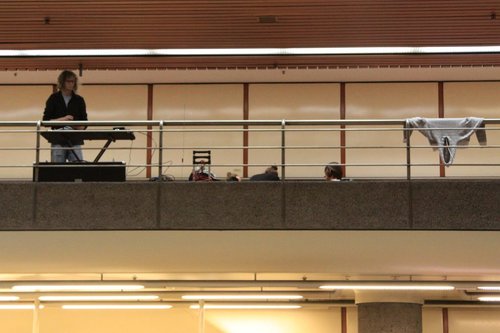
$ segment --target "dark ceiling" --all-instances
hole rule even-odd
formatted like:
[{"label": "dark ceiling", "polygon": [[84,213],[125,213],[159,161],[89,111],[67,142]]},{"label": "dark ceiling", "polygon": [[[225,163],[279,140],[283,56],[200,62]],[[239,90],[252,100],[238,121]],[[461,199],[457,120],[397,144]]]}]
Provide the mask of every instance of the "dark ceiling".
[{"label": "dark ceiling", "polygon": [[[500,2],[496,0],[271,0],[173,0],[141,1],[137,0],[81,1],[16,0],[12,1],[0,1],[0,49],[29,49],[170,48],[262,48],[377,46],[421,46],[500,45],[500,20],[499,15]],[[496,54],[457,55],[312,56],[220,57],[191,57],[33,58],[0,58],[0,69],[54,69],[75,67],[80,64],[88,69],[143,68],[205,68],[334,67],[480,66],[500,66],[500,56]]]}]

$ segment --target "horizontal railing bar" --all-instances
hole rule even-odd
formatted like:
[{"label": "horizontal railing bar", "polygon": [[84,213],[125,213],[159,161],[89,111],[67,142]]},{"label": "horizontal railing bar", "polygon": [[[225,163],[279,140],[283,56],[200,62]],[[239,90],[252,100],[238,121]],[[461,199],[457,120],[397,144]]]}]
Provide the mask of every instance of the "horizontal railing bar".
[{"label": "horizontal railing bar", "polygon": [[[40,121],[40,122],[41,126],[62,126],[71,125],[104,126],[160,126],[161,123],[164,126],[226,126],[230,125],[235,126],[277,126],[286,125],[290,126],[301,125],[299,126],[308,125],[372,125],[399,125],[404,126],[406,123],[406,119],[354,119],[328,120],[323,120],[133,120],[111,121]],[[1,121],[0,126],[37,126],[39,121],[5,121]],[[484,124],[500,124],[500,118],[484,118]]]},{"label": "horizontal railing bar", "polygon": [[[36,166],[40,168],[55,167],[81,167],[83,164],[90,168],[93,167],[117,167],[112,165],[94,165],[90,162],[88,163],[67,163],[63,165],[45,165],[23,164],[0,165],[0,168],[32,168]],[[368,163],[365,164],[359,163],[357,164],[339,164],[340,166],[353,167],[407,167],[408,165],[403,163],[382,163],[384,164]],[[214,164],[210,165],[211,168],[230,167],[239,167],[243,166],[250,167],[266,167],[270,165],[264,163],[260,164]],[[454,163],[451,167],[474,166],[493,166],[500,167],[500,164],[494,163]],[[317,164],[286,164],[285,167],[324,167],[325,163],[319,163]],[[170,165],[163,164],[167,171],[170,168],[186,168],[191,169],[193,164],[168,164]],[[127,164],[126,168],[133,168],[156,167],[160,164],[150,163],[152,164]],[[414,167],[434,167],[441,165],[438,163],[417,163],[409,166]],[[283,165],[277,164],[272,164],[280,168]]]},{"label": "horizontal railing bar", "polygon": [[[148,149],[153,151],[162,149],[165,150],[232,150],[250,149],[280,149],[284,148],[289,149],[366,149],[406,149],[406,146],[400,145],[402,146],[395,145],[397,146],[288,146],[284,147],[278,146],[208,146],[174,146],[161,148],[157,146],[147,147],[149,146],[121,147],[111,147],[107,148],[107,151],[129,150],[144,150]],[[419,145],[417,146],[412,146],[411,149],[426,149],[449,148],[485,149],[496,148],[500,148],[500,145],[491,145],[485,146],[477,145],[439,146]],[[36,147],[0,147],[0,151],[32,150]],[[103,148],[98,147],[92,147],[84,146],[86,151],[98,151]],[[52,149],[49,147],[40,147],[39,151],[48,151]],[[60,150],[70,150],[73,148],[67,147],[61,147]]]},{"label": "horizontal railing bar", "polygon": [[[205,146],[172,146],[161,148],[158,146],[139,146],[112,147],[108,147],[106,151],[119,150],[135,150],[139,149],[143,150],[148,149],[153,150],[157,149],[170,150],[180,150],[185,149],[187,150],[194,149],[202,150],[217,149],[279,149],[283,148],[290,149],[304,149],[329,148],[336,149],[341,148],[352,149],[363,148],[361,149],[372,148],[391,148],[404,149],[408,147],[401,145],[373,146],[345,146],[333,145],[323,146],[319,145],[311,146],[281,146],[277,145],[261,146],[254,145],[252,146],[219,146],[215,145]],[[470,144],[466,145],[450,145],[446,146],[438,145],[412,145],[411,148],[433,149],[440,148],[479,148],[483,149],[494,148],[500,148],[500,145],[483,145]],[[36,148],[32,146],[4,147],[0,146],[0,150],[32,150]],[[98,147],[91,147],[88,145],[84,145],[85,150],[102,150]],[[50,146],[40,147],[39,150],[51,150]],[[71,147],[61,147],[60,150],[71,150]]]},{"label": "horizontal railing bar", "polygon": [[[267,129],[203,129],[202,132],[219,132],[223,133],[232,132],[238,133],[245,132],[309,132],[313,131],[316,132],[320,131],[329,132],[382,132],[423,131],[446,130],[463,130],[463,128],[457,127],[453,128],[451,127],[441,128],[437,127],[429,128],[396,128],[379,127],[375,128],[297,128],[289,128],[281,129],[282,128]],[[161,132],[168,133],[177,133],[194,132],[198,133],[200,129],[166,129],[162,130],[156,129],[148,129],[138,130],[134,129],[134,132],[146,135],[149,133],[157,133]],[[0,134],[22,133],[27,134],[36,134],[38,130],[8,130],[0,129]],[[74,125],[86,125],[86,123],[84,122],[73,121],[69,123],[65,122],[65,126]],[[90,129],[94,132],[108,133],[110,129]],[[88,130],[71,129],[66,131],[74,133],[81,133]],[[492,131],[500,130],[500,127],[488,127],[487,130]],[[48,131],[44,129],[39,131],[40,133]],[[0,127],[5,125],[0,123]]]}]

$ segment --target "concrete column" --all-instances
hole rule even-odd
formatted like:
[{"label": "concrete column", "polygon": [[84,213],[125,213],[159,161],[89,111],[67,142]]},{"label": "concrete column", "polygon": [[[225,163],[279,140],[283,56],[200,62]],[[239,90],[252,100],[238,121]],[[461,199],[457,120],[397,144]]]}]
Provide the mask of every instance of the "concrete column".
[{"label": "concrete column", "polygon": [[356,292],[356,301],[358,309],[358,333],[422,333],[422,306],[421,301],[412,295],[395,293],[384,294],[376,293],[361,293]]}]

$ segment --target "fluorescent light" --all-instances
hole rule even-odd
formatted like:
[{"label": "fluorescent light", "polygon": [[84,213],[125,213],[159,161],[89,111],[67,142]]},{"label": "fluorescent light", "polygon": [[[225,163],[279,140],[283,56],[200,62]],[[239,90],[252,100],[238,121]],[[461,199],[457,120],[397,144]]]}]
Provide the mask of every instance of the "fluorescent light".
[{"label": "fluorescent light", "polygon": [[478,286],[477,289],[484,290],[500,290],[500,286]]},{"label": "fluorescent light", "polygon": [[500,45],[490,45],[488,46],[434,46],[412,47],[334,47],[312,48],[245,48],[193,49],[59,49],[45,50],[41,49],[21,50],[0,50],[0,57],[61,57],[84,56],[256,56],[279,55],[365,55],[376,54],[381,55],[388,54],[448,54],[465,53],[469,54],[480,53],[500,53]]},{"label": "fluorescent light", "polygon": [[327,48],[329,47],[321,48],[293,48],[283,49],[285,54],[296,55],[346,55],[381,54],[424,54],[457,53],[495,53],[500,52],[500,46],[496,45],[490,46],[457,46],[435,47],[337,47]]},{"label": "fluorescent light", "polygon": [[143,304],[131,305],[133,304],[128,305],[116,304],[105,304],[87,305],[84,304],[80,305],[63,305],[62,308],[72,310],[80,309],[84,310],[101,309],[101,310],[108,309],[169,309],[173,307],[170,305],[163,305]]},{"label": "fluorescent light", "polygon": [[84,296],[75,295],[73,296],[40,296],[39,299],[41,301],[134,301],[157,300],[159,297],[155,295],[92,295],[88,296],[84,295]]},{"label": "fluorescent light", "polygon": [[491,296],[486,296],[482,297],[478,297],[478,298],[480,301],[491,302],[500,302],[500,297],[498,296],[495,297]]},{"label": "fluorescent light", "polygon": [[142,49],[65,49],[39,50],[33,49],[35,50],[0,50],[0,57],[43,57],[52,56],[56,57],[61,56],[141,56],[152,55],[152,50]]},{"label": "fluorescent light", "polygon": [[94,285],[14,285],[11,289],[15,291],[31,292],[64,291],[123,291],[127,291],[143,289],[145,287],[141,285],[99,285]]},{"label": "fluorescent light", "polygon": [[449,290],[453,290],[456,288],[452,286],[441,285],[443,286],[437,285],[326,285],[318,287],[321,289],[344,290],[405,290],[428,291]]},{"label": "fluorescent light", "polygon": [[183,295],[181,299],[190,300],[283,300],[298,299],[302,299],[304,296],[296,295],[242,295],[235,294],[229,295],[223,295]]},{"label": "fluorescent light", "polygon": [[0,301],[15,301],[19,300],[19,297],[17,296],[0,296]]},{"label": "fluorescent light", "polygon": [[[36,307],[35,306],[34,304],[0,304],[0,310],[32,310]],[[40,304],[39,309],[45,308],[43,307],[45,306],[41,305]]]},{"label": "fluorescent light", "polygon": [[423,52],[416,52],[416,48],[410,47],[334,47],[330,48],[327,47],[323,48],[291,48],[285,49],[284,53],[290,55],[352,55],[375,54],[398,54],[419,53]]},{"label": "fluorescent light", "polygon": [[151,54],[157,55],[168,56],[244,56],[253,55],[251,56],[260,55],[276,55],[281,54],[287,49],[273,48],[230,48],[226,49],[161,49],[151,50]]},{"label": "fluorescent light", "polygon": [[[298,309],[302,307],[299,305],[229,305],[231,304],[223,305],[212,304],[208,304],[203,306],[204,309]],[[198,305],[191,305],[190,308],[193,309],[198,309],[201,307]]]}]

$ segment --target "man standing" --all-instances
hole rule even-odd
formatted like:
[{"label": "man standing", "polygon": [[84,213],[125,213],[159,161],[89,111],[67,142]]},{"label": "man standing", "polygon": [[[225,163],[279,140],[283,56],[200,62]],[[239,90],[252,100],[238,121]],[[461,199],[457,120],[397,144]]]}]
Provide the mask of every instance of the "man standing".
[{"label": "man standing", "polygon": [[[71,71],[65,70],[58,76],[58,92],[54,93],[47,99],[43,119],[47,121],[78,121],[87,120],[86,105],[82,96],[75,94],[78,84],[78,77]],[[59,163],[79,161],[83,161],[83,156],[81,148],[83,144],[83,140],[79,140],[72,142],[68,142],[52,143],[51,156],[51,161]],[[67,126],[63,127],[53,127],[53,129],[64,130],[83,130],[86,126]]]}]

